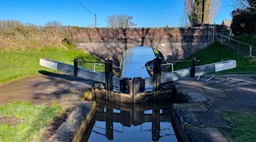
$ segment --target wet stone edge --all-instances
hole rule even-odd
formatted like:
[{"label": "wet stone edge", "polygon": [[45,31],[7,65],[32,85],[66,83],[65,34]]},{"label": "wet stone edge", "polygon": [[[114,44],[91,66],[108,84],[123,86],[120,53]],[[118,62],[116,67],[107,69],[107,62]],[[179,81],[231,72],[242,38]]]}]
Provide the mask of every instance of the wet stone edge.
[{"label": "wet stone edge", "polygon": [[80,142],[82,139],[84,134],[95,114],[96,110],[96,102],[92,101],[88,102],[82,102],[74,108],[74,109],[70,114],[65,122],[60,126],[56,132],[49,140],[49,142]]},{"label": "wet stone edge", "polygon": [[175,95],[175,101],[179,102],[178,103],[174,103],[172,107],[172,115],[174,122],[174,124],[183,142],[196,142],[200,141],[205,142],[227,142],[227,139],[219,132],[217,128],[205,126],[200,120],[200,119],[193,113],[197,111],[204,112],[208,111],[206,107],[205,107],[207,103],[207,99],[204,99],[204,97],[198,94],[199,98],[194,96],[198,93],[189,91],[183,88],[179,88],[179,87],[175,85],[176,94]]}]

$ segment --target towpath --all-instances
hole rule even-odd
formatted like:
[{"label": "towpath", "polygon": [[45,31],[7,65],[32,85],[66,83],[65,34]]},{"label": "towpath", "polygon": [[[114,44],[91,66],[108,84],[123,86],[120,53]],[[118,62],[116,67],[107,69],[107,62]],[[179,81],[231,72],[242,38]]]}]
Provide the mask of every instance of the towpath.
[{"label": "towpath", "polygon": [[213,141],[218,142],[226,141],[226,139],[219,130],[222,128],[227,129],[232,128],[232,124],[226,121],[223,117],[224,113],[238,114],[243,113],[256,114],[256,80],[251,79],[251,75],[224,75],[220,76],[216,76],[212,79],[211,76],[205,76],[200,78],[198,81],[197,78],[177,81],[175,84],[177,89],[178,98],[182,101],[187,103],[174,104],[173,108],[175,111],[176,121],[178,125],[179,129],[182,133],[184,138],[190,141]]},{"label": "towpath", "polygon": [[91,87],[92,82],[87,80],[70,76],[58,74],[50,73],[48,71],[47,75],[42,74],[29,76],[2,84],[0,84],[0,105],[16,101],[27,101],[35,104],[44,105],[59,105],[65,108],[73,107],[80,102],[82,96],[87,89]]}]

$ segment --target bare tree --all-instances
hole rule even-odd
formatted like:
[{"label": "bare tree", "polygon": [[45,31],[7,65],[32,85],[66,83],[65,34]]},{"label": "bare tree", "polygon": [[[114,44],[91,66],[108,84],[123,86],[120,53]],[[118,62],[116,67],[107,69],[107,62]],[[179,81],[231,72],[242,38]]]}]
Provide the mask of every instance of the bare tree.
[{"label": "bare tree", "polygon": [[45,27],[58,28],[64,27],[63,26],[60,22],[56,21],[50,21],[52,22],[47,22],[45,25]]},{"label": "bare tree", "polygon": [[23,23],[20,22],[15,20],[0,20],[0,29],[2,30],[6,30],[4,31],[8,30],[12,30],[19,27],[23,27]]},{"label": "bare tree", "polygon": [[232,2],[233,4],[231,5],[235,8],[233,9],[238,9],[236,8],[241,9],[246,9],[244,8],[248,7],[248,0],[233,0]]},{"label": "bare tree", "polygon": [[128,15],[122,15],[124,14],[119,15],[115,14],[116,15],[112,15],[108,16],[107,21],[107,25],[112,28],[126,28],[131,27],[136,25],[135,23],[131,21],[133,17]]},{"label": "bare tree", "polygon": [[[204,20],[204,24],[210,24],[215,16],[219,10],[221,6],[221,0],[185,0],[185,11],[187,16],[189,20],[192,25],[197,25],[201,23],[202,23],[202,15],[204,16],[203,18]],[[202,13],[203,9],[203,2],[204,4],[204,13]]]},{"label": "bare tree", "polygon": [[52,21],[47,23],[46,24],[44,27],[45,31],[47,31],[47,32],[52,34],[52,38],[63,38],[58,36],[60,35],[63,35],[64,38],[66,35],[66,29],[60,22],[56,21]]},{"label": "bare tree", "polygon": [[69,31],[67,27],[62,26],[62,24],[58,22],[50,22],[48,23],[44,26],[37,26],[33,24],[25,24],[21,22],[13,20],[0,20],[0,39],[1,45],[0,49],[5,49],[11,48],[15,49],[38,48],[38,49],[46,47],[64,47],[62,43],[62,39],[69,37],[70,35]]},{"label": "bare tree", "polygon": [[180,19],[180,23],[181,27],[190,27],[191,25],[191,24],[185,11],[184,11]]},{"label": "bare tree", "polygon": [[256,1],[254,0],[233,0],[233,7],[237,9],[241,9],[252,8],[256,9]]}]

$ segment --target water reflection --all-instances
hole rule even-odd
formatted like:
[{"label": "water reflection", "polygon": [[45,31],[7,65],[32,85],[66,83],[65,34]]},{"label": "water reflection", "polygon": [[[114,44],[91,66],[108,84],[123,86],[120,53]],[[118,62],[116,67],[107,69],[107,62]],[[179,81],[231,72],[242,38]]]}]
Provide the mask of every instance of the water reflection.
[{"label": "water reflection", "polygon": [[144,78],[149,77],[149,75],[145,67],[145,63],[146,63],[149,61],[154,59],[155,57],[154,53],[151,47],[143,46],[138,46],[127,50],[123,56],[123,70],[122,74],[124,78],[129,78],[140,77]]},{"label": "water reflection", "polygon": [[170,103],[166,104],[163,103],[159,104],[152,104],[154,103],[144,105],[138,104],[127,105],[123,104],[114,104],[107,102],[101,102],[100,105],[97,101],[97,111],[95,117],[95,124],[93,124],[92,129],[84,140],[85,141],[93,142],[100,141],[161,141],[177,141],[171,122],[171,115],[170,113],[171,107]]}]

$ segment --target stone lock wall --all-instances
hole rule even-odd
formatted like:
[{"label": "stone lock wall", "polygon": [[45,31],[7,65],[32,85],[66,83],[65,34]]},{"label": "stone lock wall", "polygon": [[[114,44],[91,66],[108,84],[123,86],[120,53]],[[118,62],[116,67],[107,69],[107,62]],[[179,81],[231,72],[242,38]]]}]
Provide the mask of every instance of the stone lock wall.
[{"label": "stone lock wall", "polygon": [[73,27],[71,30],[71,38],[75,45],[84,50],[103,59],[107,57],[113,58],[115,61],[119,62],[121,58],[124,51],[130,48],[137,46],[149,46],[154,48],[160,51],[164,56],[165,60],[169,61],[177,59],[182,59],[203,48],[213,42],[213,29],[203,28],[205,29],[195,28],[190,28],[186,29],[182,28],[131,28],[127,29],[115,28],[117,29],[109,28],[77,28]]}]

